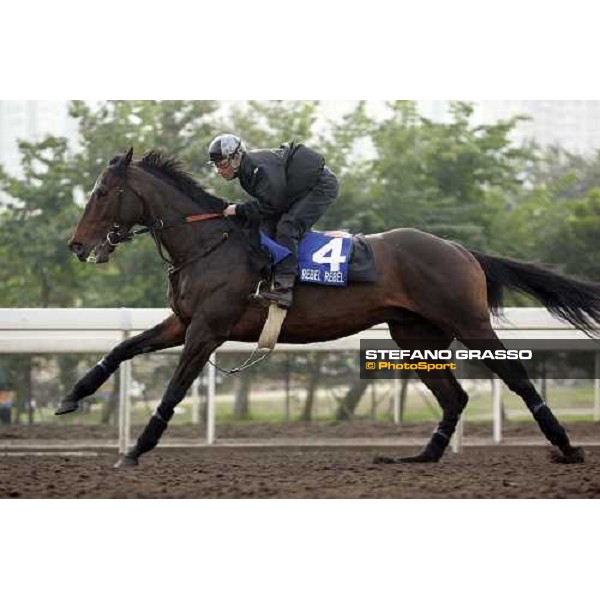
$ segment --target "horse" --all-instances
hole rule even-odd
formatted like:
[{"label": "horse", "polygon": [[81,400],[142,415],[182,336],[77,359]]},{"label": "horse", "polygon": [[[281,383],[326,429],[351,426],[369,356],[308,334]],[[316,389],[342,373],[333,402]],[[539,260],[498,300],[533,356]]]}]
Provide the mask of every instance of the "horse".
[{"label": "horse", "polygon": [[[141,354],[183,345],[180,359],[157,408],[134,445],[118,458],[115,469],[137,467],[141,456],[156,447],[177,407],[213,352],[227,340],[256,342],[266,319],[267,309],[248,302],[248,297],[260,282],[267,259],[259,251],[257,227],[222,215],[227,202],[209,192],[183,169],[176,159],[152,150],[134,161],[132,148],[126,154],[114,156],[102,171],[90,195],[68,246],[80,261],[108,262],[112,252],[141,226],[154,237],[160,256],[170,263],[168,300],[172,313],[164,322],[117,345],[78,381],[56,410],[57,416],[77,410],[80,400],[96,391],[123,362]],[[297,284],[295,300],[283,323],[278,341],[296,344],[324,341],[354,334],[380,323],[387,323],[391,337],[402,349],[446,349],[456,339],[470,349],[504,350],[490,323],[490,316],[501,308],[503,290],[510,289],[529,294],[560,318],[587,332],[597,332],[600,313],[600,286],[557,273],[543,266],[468,250],[461,245],[416,229],[402,228],[366,236],[379,276],[375,282],[351,283],[343,288]],[[555,447],[553,460],[568,463],[584,462],[583,449],[572,445],[566,430],[537,392],[520,360],[483,360],[525,403],[547,440]],[[441,460],[469,397],[450,369],[439,372],[416,371],[441,407],[442,417],[424,448],[414,457],[382,457],[379,462],[432,463]]]}]

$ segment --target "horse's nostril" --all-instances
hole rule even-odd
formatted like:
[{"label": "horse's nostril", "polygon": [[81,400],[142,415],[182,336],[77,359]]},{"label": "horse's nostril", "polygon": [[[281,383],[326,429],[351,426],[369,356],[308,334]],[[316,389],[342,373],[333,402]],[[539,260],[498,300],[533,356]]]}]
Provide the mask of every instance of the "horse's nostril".
[{"label": "horse's nostril", "polygon": [[80,255],[84,252],[84,248],[82,244],[75,242],[73,242],[69,244],[69,246],[72,252],[73,252],[78,256],[82,256]]}]

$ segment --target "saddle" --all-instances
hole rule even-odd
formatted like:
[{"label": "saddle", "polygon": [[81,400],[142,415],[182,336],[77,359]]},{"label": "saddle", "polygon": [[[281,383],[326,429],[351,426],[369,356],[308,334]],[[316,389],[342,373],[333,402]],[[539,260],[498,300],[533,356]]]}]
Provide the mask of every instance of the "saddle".
[{"label": "saddle", "polygon": [[[344,232],[334,231],[324,232],[312,230],[304,235],[299,244],[298,257],[299,268],[298,281],[302,283],[343,287],[350,282],[376,282],[378,278],[372,250],[364,235],[360,234],[354,235]],[[276,264],[291,254],[288,249],[280,245],[261,231],[260,236],[262,246],[270,253],[272,264]]]}]

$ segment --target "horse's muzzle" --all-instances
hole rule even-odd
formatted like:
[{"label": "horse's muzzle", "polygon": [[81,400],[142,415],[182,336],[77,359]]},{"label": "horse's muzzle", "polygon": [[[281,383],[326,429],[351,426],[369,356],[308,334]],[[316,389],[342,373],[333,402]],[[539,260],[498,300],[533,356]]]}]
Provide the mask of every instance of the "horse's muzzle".
[{"label": "horse's muzzle", "polygon": [[81,262],[85,262],[89,253],[86,250],[83,244],[73,241],[69,242],[69,248],[77,257]]}]

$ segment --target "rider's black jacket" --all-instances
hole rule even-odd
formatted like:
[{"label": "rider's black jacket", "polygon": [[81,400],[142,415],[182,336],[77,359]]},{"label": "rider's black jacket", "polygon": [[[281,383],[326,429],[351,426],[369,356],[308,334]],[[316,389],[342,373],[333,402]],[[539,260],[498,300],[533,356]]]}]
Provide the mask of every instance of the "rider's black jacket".
[{"label": "rider's black jacket", "polygon": [[294,202],[307,194],[316,184],[323,171],[325,160],[320,154],[303,145],[292,142],[272,150],[256,150],[245,153],[242,159],[238,173],[238,177],[242,187],[253,199],[237,206],[236,214],[248,220],[261,219],[277,219],[288,210]]}]

